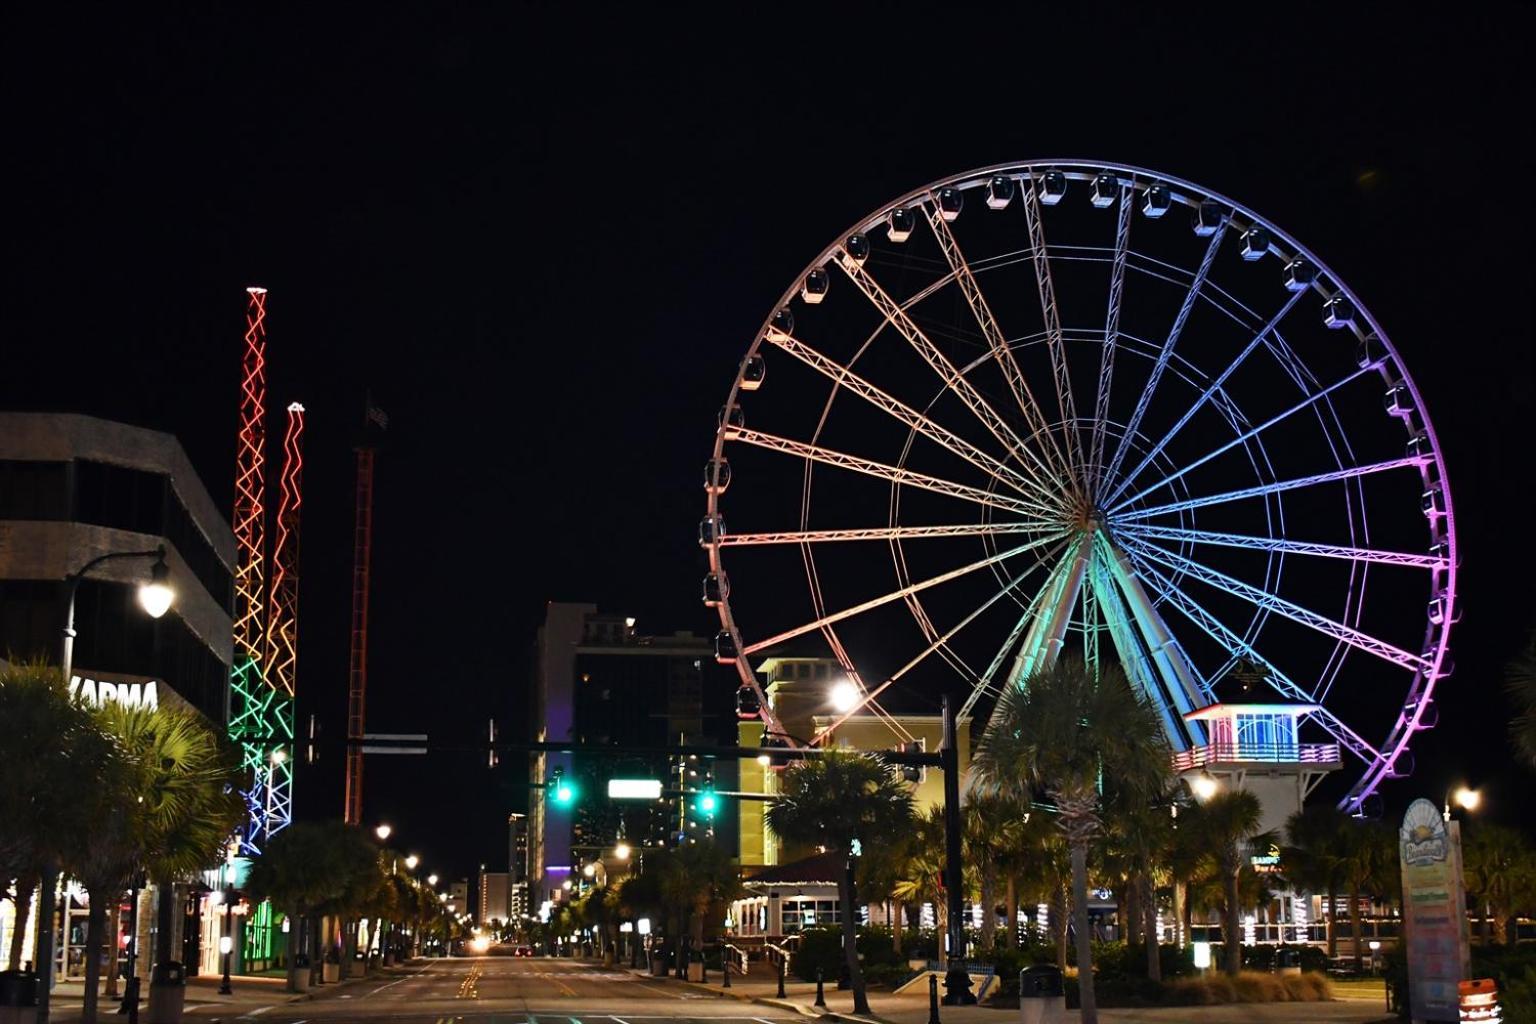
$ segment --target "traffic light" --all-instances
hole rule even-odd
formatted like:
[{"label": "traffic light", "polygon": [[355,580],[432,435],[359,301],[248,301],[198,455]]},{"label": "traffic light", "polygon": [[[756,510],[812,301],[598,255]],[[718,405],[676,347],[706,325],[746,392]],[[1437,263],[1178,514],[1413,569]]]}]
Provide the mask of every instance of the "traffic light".
[{"label": "traffic light", "polygon": [[713,820],[719,807],[720,801],[714,787],[712,773],[706,775],[703,788],[699,794],[696,804],[696,808],[700,815],[706,819]]},{"label": "traffic light", "polygon": [[557,807],[568,807],[574,805],[577,795],[576,785],[565,777],[564,767],[557,767],[552,768],[551,778],[546,784],[547,795]]}]

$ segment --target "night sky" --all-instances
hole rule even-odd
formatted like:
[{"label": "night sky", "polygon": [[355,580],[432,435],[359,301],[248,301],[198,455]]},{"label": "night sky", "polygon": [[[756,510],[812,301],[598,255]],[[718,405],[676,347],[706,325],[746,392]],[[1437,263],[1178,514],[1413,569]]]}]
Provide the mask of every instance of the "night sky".
[{"label": "night sky", "polygon": [[[347,665],[354,440],[367,391],[391,420],[378,464],[369,722],[374,731],[429,732],[448,746],[478,740],[492,714],[508,736],[523,732],[532,635],[546,600],[590,600],[659,632],[716,628],[698,601],[700,472],[735,367],[781,290],[838,231],[884,201],[939,176],[1006,160],[1075,155],[1157,168],[1237,198],[1312,246],[1365,299],[1404,355],[1444,441],[1462,542],[1464,618],[1453,637],[1458,672],[1440,689],[1441,727],[1419,738],[1415,779],[1388,787],[1389,808],[1462,779],[1490,784],[1490,814],[1514,820],[1533,780],[1508,755],[1498,671],[1533,625],[1531,422],[1533,410],[1529,9],[1461,7],[1455,21],[1418,22],[1400,5],[1351,22],[1324,8],[1283,7],[1273,20],[1222,24],[1096,4],[1083,20],[924,8],[788,5],[773,17],[566,4],[567,14],[509,6],[498,19],[446,13],[272,18],[260,7],[114,22],[83,11],[51,25],[7,15],[2,38],[6,267],[0,311],[0,406],[86,412],[175,432],[219,503],[231,504],[245,285],[269,287],[270,408],[300,399],[309,409],[301,600],[300,715],[319,714],[329,744],[297,783],[300,815],[339,816]],[[519,758],[495,774],[470,754],[369,762],[365,809],[444,875],[504,864],[504,815],[526,799]]]}]

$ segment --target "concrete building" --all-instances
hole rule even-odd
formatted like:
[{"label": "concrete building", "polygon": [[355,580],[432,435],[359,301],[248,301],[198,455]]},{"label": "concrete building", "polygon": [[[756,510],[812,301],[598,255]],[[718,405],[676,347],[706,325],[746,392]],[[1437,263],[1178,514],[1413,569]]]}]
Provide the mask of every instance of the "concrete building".
[{"label": "concrete building", "polygon": [[[585,746],[661,747],[680,743],[727,746],[734,742],[733,681],[715,661],[711,640],[686,632],[654,636],[637,632],[635,617],[599,613],[595,605],[550,603],[536,643],[533,720],[539,740],[573,740]],[[712,769],[678,764],[664,755],[588,755],[548,754],[531,757],[531,780],[550,780],[558,767],[574,783],[578,796],[572,807],[557,806],[541,788],[533,788],[528,821],[529,912],[536,914],[546,901],[556,902],[581,885],[583,865],[605,860],[605,874],[619,876],[626,868],[615,852],[621,840],[632,847],[676,842],[679,834],[698,840],[709,833],[710,822],[691,812],[693,797],[673,794],[664,803],[609,801],[606,782],[613,778],[656,779],[675,789],[697,790],[711,770],[717,789],[735,788],[735,760],[715,762]],[[735,829],[724,829],[716,838],[735,853]]]},{"label": "concrete building", "polygon": [[527,815],[512,812],[508,818],[509,917],[517,921],[530,914],[528,894],[529,862],[529,820]]},{"label": "concrete building", "polygon": [[[785,732],[806,742],[835,720],[830,701],[832,687],[844,678],[841,667],[834,659],[785,655],[766,658],[756,669],[766,682],[765,693]],[[841,749],[875,751],[897,750],[913,740],[929,751],[937,751],[942,744],[942,716],[914,715],[897,713],[885,718],[862,714],[851,716],[836,730],[835,745]],[[764,801],[743,799],[737,805],[741,865],[748,869],[786,864],[812,855],[814,850],[785,849],[763,824]],[[753,761],[742,763],[740,781],[742,792],[769,794],[777,793],[778,771]],[[913,791],[918,813],[943,805],[942,772],[924,768]],[[970,718],[957,721],[960,772],[963,781],[970,766]],[[739,744],[744,747],[758,747],[764,728],[758,720],[742,721],[738,728]]]},{"label": "concrete building", "polygon": [[[102,554],[163,549],[176,599],[163,617],[153,620],[136,603],[136,589],[150,577],[153,558],[112,560],[96,566],[77,588],[72,686],[88,700],[182,705],[196,710],[221,732],[227,722],[232,641],[231,605],[236,549],[234,535],[174,436],[83,415],[0,412],[0,656],[59,662],[66,601],[65,579]],[[72,886],[66,893],[59,968],[70,977],[81,973],[86,906],[85,894]],[[198,901],[186,900],[177,925],[183,937],[182,963],[197,965],[201,959]],[[152,893],[146,893],[141,909],[140,949],[149,949],[148,931],[155,919]],[[0,947],[7,948],[15,921],[12,901],[0,901]],[[50,798],[67,799],[76,780],[63,780]],[[147,974],[150,957],[140,957],[141,970]],[[30,936],[22,958],[32,956]],[[113,936],[108,948],[123,948]]]},{"label": "concrete building", "polygon": [[475,919],[477,924],[488,925],[493,921],[506,922],[511,916],[511,889],[510,874],[506,872],[487,872],[482,864],[479,876],[477,891],[478,898]]}]

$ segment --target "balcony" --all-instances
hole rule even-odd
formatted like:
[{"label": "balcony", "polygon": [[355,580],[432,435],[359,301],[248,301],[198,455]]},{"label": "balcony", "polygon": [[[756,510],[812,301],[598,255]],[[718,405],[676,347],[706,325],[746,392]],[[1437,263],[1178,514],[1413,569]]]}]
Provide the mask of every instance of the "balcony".
[{"label": "balcony", "polygon": [[1214,764],[1245,763],[1294,764],[1325,766],[1341,764],[1339,747],[1337,743],[1282,744],[1239,743],[1227,741],[1219,741],[1175,753],[1173,759],[1174,772],[1181,772]]}]

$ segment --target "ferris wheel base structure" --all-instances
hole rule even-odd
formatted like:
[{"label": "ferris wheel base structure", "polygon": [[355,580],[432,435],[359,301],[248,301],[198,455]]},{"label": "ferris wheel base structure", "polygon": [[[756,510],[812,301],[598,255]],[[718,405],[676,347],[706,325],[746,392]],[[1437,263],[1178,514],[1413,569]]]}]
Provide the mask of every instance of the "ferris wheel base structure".
[{"label": "ferris wheel base structure", "polygon": [[[874,714],[901,730],[880,702],[965,690],[963,713],[982,716],[1001,694],[1068,653],[1096,670],[1112,657],[1159,712],[1179,771],[1275,791],[1276,805],[1297,804],[1332,770],[1349,774],[1340,805],[1359,813],[1382,781],[1412,772],[1411,737],[1434,723],[1433,689],[1450,674],[1449,633],[1458,616],[1455,524],[1443,457],[1420,392],[1395,348],[1357,295],[1314,253],[1248,208],[1197,185],[1140,168],[1084,160],[1042,160],[984,168],[928,184],[876,209],[827,246],[792,282],[750,343],[717,421],[699,540],[709,559],[703,602],[719,612],[718,660],[733,664],[769,730],[778,729],[753,667],[769,653],[810,646],[837,659],[861,698],[815,738],[825,742],[849,714]],[[783,582],[799,572],[806,592],[792,598]]]}]

